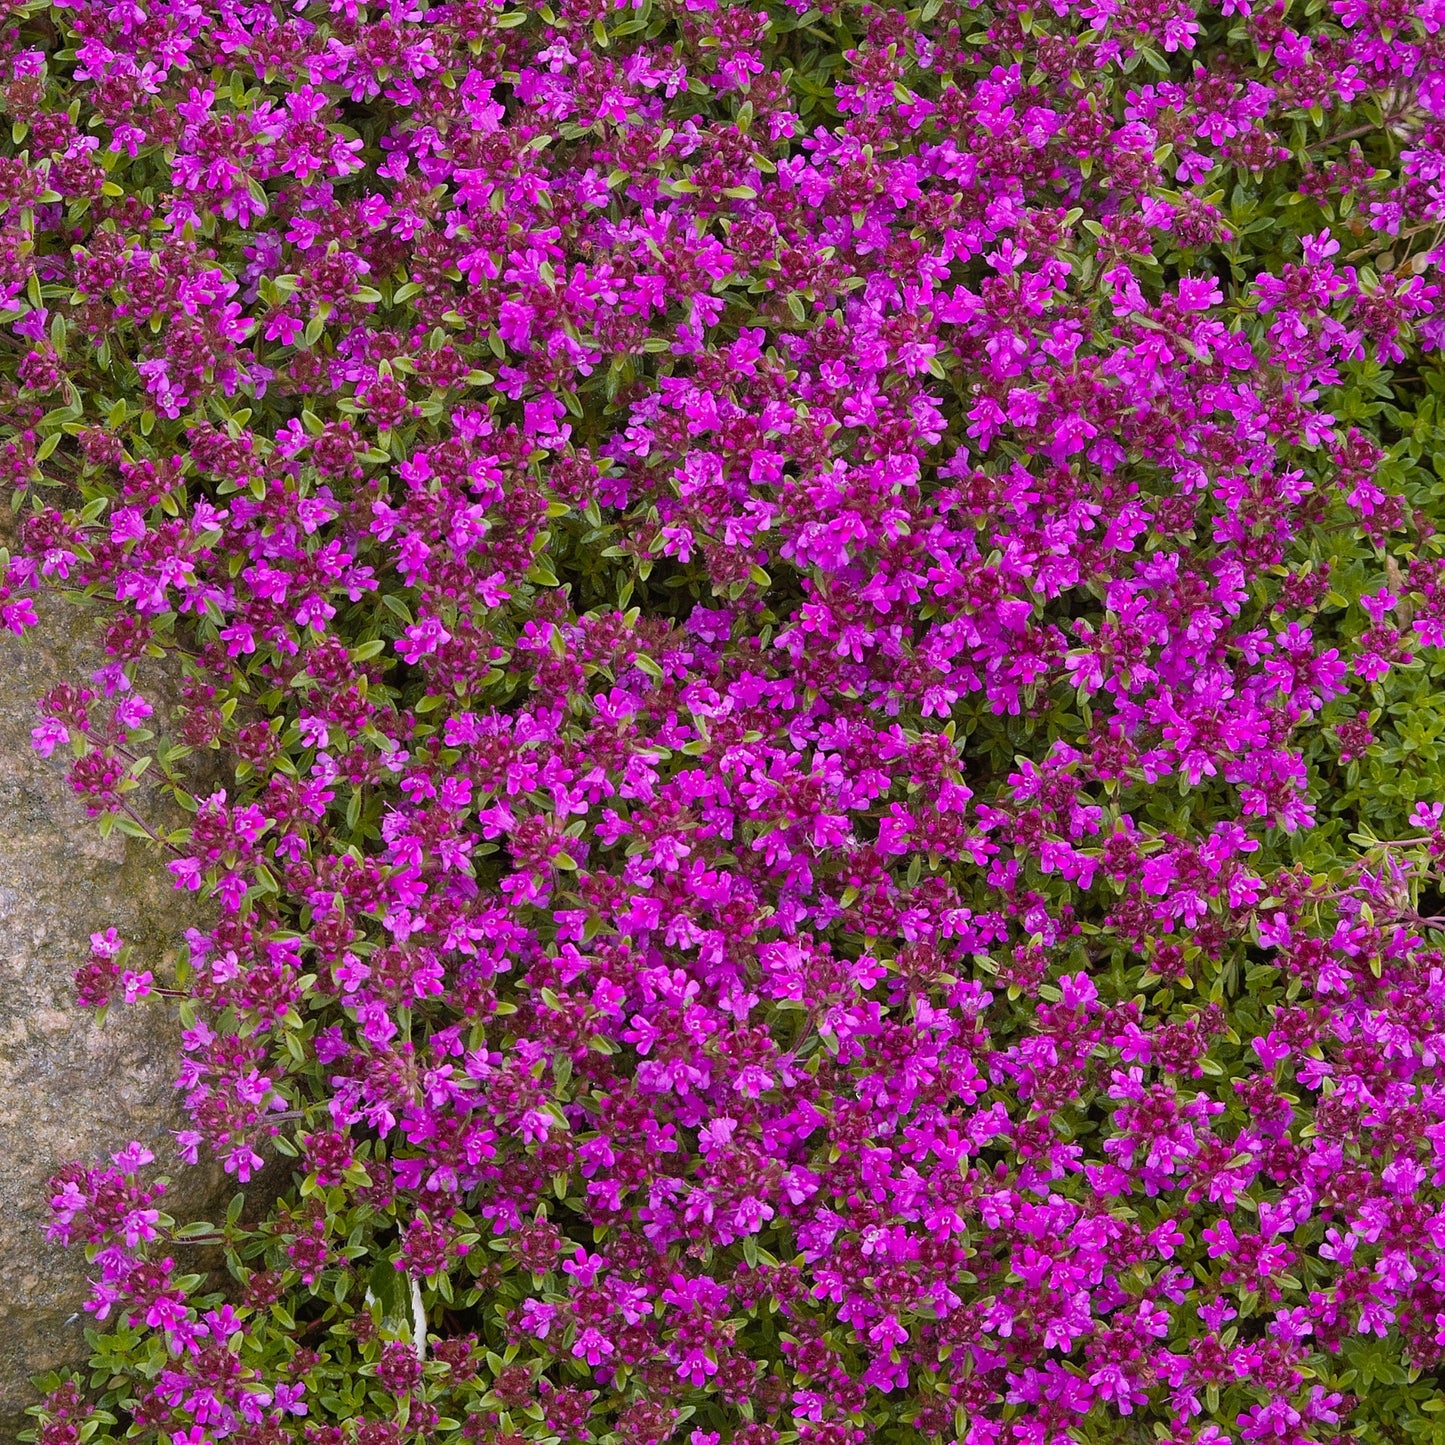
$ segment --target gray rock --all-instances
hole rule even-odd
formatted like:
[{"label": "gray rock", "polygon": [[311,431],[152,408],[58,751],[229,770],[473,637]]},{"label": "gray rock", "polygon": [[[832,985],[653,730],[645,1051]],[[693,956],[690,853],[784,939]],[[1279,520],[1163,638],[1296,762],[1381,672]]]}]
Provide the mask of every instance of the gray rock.
[{"label": "gray rock", "polygon": [[82,1330],[93,1321],[79,1311],[88,1292],[84,1254],[46,1241],[43,1231],[49,1216],[46,1180],[69,1159],[101,1160],[133,1138],[148,1145],[175,1180],[167,1197],[169,1211],[183,1218],[205,1217],[206,1207],[226,1192],[218,1169],[178,1166],[170,1131],[185,1124],[177,1091],[178,1025],[163,999],[112,1007],[103,1021],[76,1006],[71,975],[88,954],[90,933],[114,926],[137,947],[138,967],[153,967],[159,979],[195,917],[193,903],[171,888],[162,861],[146,843],[114,835],[104,840],[66,784],[62,757],[42,761],[30,747],[36,698],[59,680],[84,683],[101,659],[92,621],[82,609],[56,604],[42,613],[42,626],[25,641],[0,635],[0,1439],[12,1439],[35,1395],[28,1379],[39,1371],[84,1364],[89,1354]]}]

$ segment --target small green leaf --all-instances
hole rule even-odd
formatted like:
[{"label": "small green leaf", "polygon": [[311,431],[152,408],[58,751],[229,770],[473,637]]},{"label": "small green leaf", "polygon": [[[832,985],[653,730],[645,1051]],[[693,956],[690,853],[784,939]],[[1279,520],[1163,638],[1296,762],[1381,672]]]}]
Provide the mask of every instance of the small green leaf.
[{"label": "small green leaf", "polygon": [[414,625],[414,618],[408,605],[403,599],[392,593],[382,594],[382,604],[408,626]]}]

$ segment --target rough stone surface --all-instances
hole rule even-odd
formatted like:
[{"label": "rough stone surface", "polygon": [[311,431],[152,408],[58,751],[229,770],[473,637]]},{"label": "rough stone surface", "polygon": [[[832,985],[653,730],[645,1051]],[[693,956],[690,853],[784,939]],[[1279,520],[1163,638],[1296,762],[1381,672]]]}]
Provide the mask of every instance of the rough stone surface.
[{"label": "rough stone surface", "polygon": [[[0,1439],[12,1439],[34,1397],[28,1378],[38,1372],[86,1361],[85,1316],[78,1314],[87,1292],[84,1254],[45,1241],[47,1177],[66,1160],[103,1158],[132,1138],[144,1141],[168,1167],[176,1161],[170,1132],[184,1122],[175,1088],[178,1028],[161,1000],[112,1008],[103,1021],[76,1006],[70,977],[88,952],[90,933],[115,925],[153,968],[178,945],[190,921],[185,898],[171,889],[160,860],[144,843],[114,835],[105,841],[67,786],[61,757],[44,762],[30,748],[36,697],[59,680],[83,682],[101,658],[84,611],[56,604],[43,615],[41,628],[25,641],[0,636]],[[223,1189],[219,1170],[174,1168],[170,1212],[198,1218]]]}]

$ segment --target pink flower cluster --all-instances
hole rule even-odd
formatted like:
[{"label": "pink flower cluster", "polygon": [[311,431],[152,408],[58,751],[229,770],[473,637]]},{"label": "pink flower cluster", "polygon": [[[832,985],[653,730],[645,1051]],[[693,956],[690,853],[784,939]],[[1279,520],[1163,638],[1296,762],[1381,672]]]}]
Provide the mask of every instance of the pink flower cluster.
[{"label": "pink flower cluster", "polygon": [[[1381,1338],[1412,1368],[1445,1360],[1445,956],[1427,938],[1416,894],[1445,839],[1435,813],[1361,869],[1308,873],[1290,851],[1320,820],[1317,738],[1361,756],[1370,686],[1445,644],[1438,550],[1389,477],[1390,443],[1351,387],[1445,338],[1437,231],[1445,223],[1445,8],[1340,0],[1296,30],[1284,4],[64,3],[14,31],[2,94],[27,159],[0,159],[0,305],[14,352],[0,470],[21,517],[0,614],[17,633],[49,587],[105,604],[110,662],[45,698],[35,741],[105,826],[152,840],[212,920],[160,990],[112,934],[79,974],[83,1001],[182,997],[183,1155],[215,1154],[245,1182],[273,1144],[303,1171],[237,1314],[194,1304],[130,1155],[58,1178],[55,1233],[97,1246],[96,1311],[164,1337],[168,1359],[141,1387],[135,1419],[165,1441],[305,1439],[335,1445],[296,1380],[247,1372],[235,1332],[301,1299],[353,1311],[378,1280],[353,1264],[365,1234],[407,1290],[458,1388],[483,1372],[464,1421],[425,1403],[426,1348],[399,1306],[369,1367],[401,1423],[369,1416],[346,1437],[855,1445],[901,1423],[928,1438],[1053,1445],[1142,1419],[1172,1444],[1338,1439],[1352,1406],[1336,1355],[1359,1337]],[[1310,551],[1322,536],[1359,537],[1377,572],[1343,625],[1322,610],[1342,584]],[[170,717],[136,691],[149,657],[185,660],[184,702]],[[1296,236],[1259,198],[1266,179],[1315,221]],[[219,750],[223,782],[192,797],[190,754]],[[48,1445],[73,1431],[74,1401],[47,1416]]]}]

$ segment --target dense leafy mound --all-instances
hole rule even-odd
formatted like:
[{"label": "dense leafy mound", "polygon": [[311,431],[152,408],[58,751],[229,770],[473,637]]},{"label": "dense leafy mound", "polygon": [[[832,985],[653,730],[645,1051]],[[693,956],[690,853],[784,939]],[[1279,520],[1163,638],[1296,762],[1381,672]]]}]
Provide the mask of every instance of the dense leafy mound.
[{"label": "dense leafy mound", "polygon": [[[320,1445],[989,1442],[1445,1440],[1445,959],[1436,944],[1445,835],[1445,540],[1439,244],[1445,220],[1445,8],[1437,0],[1225,1],[1222,14],[1173,0],[747,6],[703,0],[315,4],[28,0],[7,22],[3,91],[13,144],[0,162],[3,478],[16,512],[0,618],[24,632],[38,591],[82,593],[103,613],[111,663],[84,687],[58,679],[35,732],[104,827],[151,838],[213,911],[174,978],[152,978],[103,930],[77,981],[89,1004],[168,992],[185,1019],[186,1159],[214,1151],[244,1184],[272,1147],[297,1162],[290,1190],[261,1225],[173,1221],[139,1147],[56,1179],[55,1230],[94,1258],[95,1370],[48,1386],[37,1439]],[[186,670],[185,708],[162,716],[136,687],[137,663],[164,654]],[[192,798],[186,758],[213,749],[226,787]],[[209,1240],[227,1268],[187,1274]]]}]

